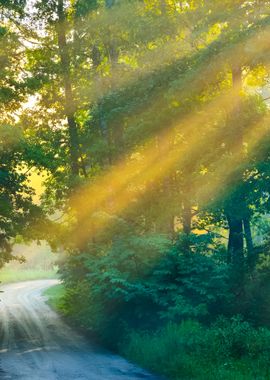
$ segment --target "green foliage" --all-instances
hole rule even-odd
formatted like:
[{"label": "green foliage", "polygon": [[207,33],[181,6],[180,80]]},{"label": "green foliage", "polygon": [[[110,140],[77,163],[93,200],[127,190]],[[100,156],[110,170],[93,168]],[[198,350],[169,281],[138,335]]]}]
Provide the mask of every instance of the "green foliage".
[{"label": "green foliage", "polygon": [[179,325],[170,324],[153,334],[137,332],[132,332],[121,348],[121,352],[145,367],[165,375],[171,379],[229,379],[266,379],[270,375],[267,363],[270,355],[269,349],[270,331],[266,329],[256,329],[236,316],[230,320],[222,319],[208,329],[197,322],[187,321]]},{"label": "green foliage", "polygon": [[136,235],[131,231],[121,229],[122,235],[112,233],[112,241],[94,243],[89,246],[89,250],[72,256],[66,263],[61,266],[61,271],[66,287],[66,312],[77,320],[85,327],[99,334],[106,343],[112,345],[117,344],[117,340],[123,335],[126,327],[152,329],[169,321],[180,321],[184,319],[196,317],[203,320],[221,312],[220,305],[225,305],[229,303],[230,295],[228,287],[229,275],[224,265],[217,265],[210,253],[214,246],[208,248],[208,254],[202,253],[212,243],[209,239],[201,237],[189,242],[193,252],[186,253],[186,236],[182,238],[177,244],[172,245],[161,235]]},{"label": "green foliage", "polygon": [[[218,266],[212,253],[218,250],[213,240],[207,236],[196,237],[196,235],[187,238],[184,234],[182,238],[174,245],[155,269],[154,275],[156,283],[159,285],[160,290],[157,296],[158,303],[162,306],[161,318],[170,321],[177,321],[188,318],[209,319],[214,318],[215,313],[222,313],[222,307],[229,303],[230,299],[230,276],[228,267],[221,263]],[[190,251],[186,252],[186,243]]]},{"label": "green foliage", "polygon": [[27,184],[27,176],[23,172],[19,170],[24,151],[22,134],[20,130],[14,127],[8,126],[0,126],[0,156],[1,160],[0,175],[0,196],[1,202],[0,211],[1,219],[0,223],[1,227],[0,250],[1,250],[0,259],[0,267],[6,261],[12,259],[11,251],[10,240],[16,237],[17,234],[26,235],[29,233],[30,226],[37,222],[42,213],[40,209],[32,203],[32,197],[34,193],[33,189]]},{"label": "green foliage", "polygon": [[[127,322],[135,326],[141,323],[150,326],[152,319],[151,312],[158,306],[154,300],[157,296],[156,292],[149,282],[155,265],[164,253],[165,248],[168,243],[166,237],[153,235],[145,236],[139,236],[121,229],[122,236],[112,234],[113,238],[111,242],[106,241],[90,244],[89,251],[78,254],[62,266],[61,272],[67,285],[66,302],[68,312],[87,328],[95,332],[99,332],[107,343],[113,341]],[[144,317],[148,314],[149,320]],[[112,229],[115,233],[117,227]],[[111,335],[116,335],[113,340]]]},{"label": "green foliage", "polygon": [[[262,247],[253,247],[254,223],[269,214],[270,202],[269,110],[262,97],[254,92],[268,81],[269,71],[268,36],[270,23],[269,2],[260,0],[192,1],[87,1],[35,0],[27,13],[22,0],[1,2],[0,54],[0,265],[12,258],[10,243],[20,234],[27,238],[43,236],[65,251],[59,262],[64,286],[51,292],[54,307],[59,307],[57,300],[62,294],[61,308],[80,325],[99,336],[108,346],[116,348],[130,330],[137,330],[124,345],[127,355],[152,369],[174,378],[254,378],[256,371],[270,377],[262,358],[268,360],[269,331],[260,329],[255,330],[246,320],[258,325],[269,325],[270,306],[266,300],[269,288],[269,244],[265,237]],[[46,175],[40,208],[33,203],[34,191],[29,184],[31,167]],[[220,316],[231,317],[240,313],[244,319],[224,320]],[[33,99],[33,107],[23,103]],[[44,216],[49,214],[56,224]]]},{"label": "green foliage", "polygon": [[63,285],[59,284],[58,284],[47,289],[44,293],[45,296],[48,297],[48,304],[54,309],[59,312],[63,312],[63,308],[64,308],[62,299],[64,295],[64,289]]}]

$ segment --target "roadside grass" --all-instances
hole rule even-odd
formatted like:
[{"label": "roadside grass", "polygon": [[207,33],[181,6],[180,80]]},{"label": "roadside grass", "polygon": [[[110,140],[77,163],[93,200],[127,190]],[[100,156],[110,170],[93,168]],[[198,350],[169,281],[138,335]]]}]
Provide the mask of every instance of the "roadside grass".
[{"label": "roadside grass", "polygon": [[44,296],[48,297],[47,304],[52,307],[55,311],[59,312],[63,312],[64,308],[63,297],[65,293],[64,286],[61,284],[57,284],[45,290],[43,294]]},{"label": "roadside grass", "polygon": [[57,270],[55,269],[50,270],[36,269],[30,269],[16,270],[13,268],[3,268],[0,272],[0,280],[1,284],[11,283],[23,281],[28,281],[42,279],[54,279],[58,277],[57,274]]},{"label": "roadside grass", "polygon": [[239,319],[231,320],[225,320],[221,323],[207,327],[201,325],[197,322],[191,321],[185,321],[178,325],[174,324],[169,324],[164,328],[154,333],[146,332],[132,332],[126,337],[126,341],[120,348],[120,352],[130,360],[152,371],[160,374],[171,380],[206,380],[256,380],[270,379],[269,361],[270,357],[269,345],[270,341],[270,330],[263,328],[257,329]]}]

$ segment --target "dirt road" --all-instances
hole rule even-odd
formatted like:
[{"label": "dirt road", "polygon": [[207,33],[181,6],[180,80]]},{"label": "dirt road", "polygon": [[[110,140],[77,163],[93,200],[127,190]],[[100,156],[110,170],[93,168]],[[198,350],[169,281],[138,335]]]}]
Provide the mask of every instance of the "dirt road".
[{"label": "dirt road", "polygon": [[94,348],[81,336],[64,323],[55,312],[48,307],[42,294],[44,290],[58,281],[52,280],[40,280],[7,285],[0,287],[5,292],[0,294],[0,324],[1,328],[0,343],[0,380],[8,380],[87,380],[157,380],[156,377],[150,375],[145,371],[131,364],[119,356]]}]

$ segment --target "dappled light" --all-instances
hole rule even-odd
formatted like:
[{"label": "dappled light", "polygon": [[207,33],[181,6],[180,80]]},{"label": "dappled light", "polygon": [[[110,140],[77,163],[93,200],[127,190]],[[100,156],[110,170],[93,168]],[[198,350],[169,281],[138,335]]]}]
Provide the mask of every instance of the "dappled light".
[{"label": "dappled light", "polygon": [[[0,307],[0,377],[26,380],[38,378],[64,380],[90,379],[137,380],[143,377],[155,380],[162,376],[169,380],[240,380],[269,379],[270,305],[269,293],[270,287],[270,71],[269,41],[270,37],[270,1],[260,0],[209,0],[195,1],[149,0],[128,2],[112,0],[101,2],[94,0],[21,0],[14,2],[9,0],[0,2],[0,277],[2,291]],[[96,347],[114,351],[115,355]],[[61,321],[58,312],[67,318]]]},{"label": "dappled light", "polygon": [[[202,143],[202,139],[210,148],[220,132],[212,129],[208,130],[208,126],[224,117],[224,112],[231,113],[240,100],[237,93],[233,90],[227,92],[203,107],[193,115],[188,115],[178,121],[176,125],[171,126],[167,131],[161,133],[150,141],[145,143],[145,149],[140,148],[129,155],[129,160],[123,163],[117,164],[109,173],[78,191],[72,198],[72,205],[78,214],[80,219],[79,228],[75,230],[76,239],[81,240],[89,239],[91,232],[89,229],[89,216],[96,211],[102,209],[112,213],[119,213],[135,201],[137,197],[156,186],[176,167],[180,171],[185,169],[187,157],[197,156],[194,153]],[[203,132],[198,128],[202,125],[205,126]],[[187,180],[191,173],[186,173]],[[214,112],[218,110],[219,116]]]}]

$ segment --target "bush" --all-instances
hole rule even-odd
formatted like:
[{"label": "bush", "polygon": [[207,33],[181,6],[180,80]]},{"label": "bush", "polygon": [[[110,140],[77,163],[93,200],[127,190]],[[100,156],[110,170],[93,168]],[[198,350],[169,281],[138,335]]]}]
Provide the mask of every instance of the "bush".
[{"label": "bush", "polygon": [[[153,371],[158,372],[172,379],[206,379],[239,380],[270,379],[270,375],[267,364],[270,358],[270,330],[259,328],[255,329],[247,320],[260,324],[262,310],[266,310],[260,292],[263,286],[268,290],[269,278],[269,266],[262,259],[256,269],[247,273],[244,283],[235,292],[234,275],[231,266],[224,263],[223,257],[224,251],[211,235],[182,235],[172,244],[165,236],[156,234],[142,234],[130,228],[126,222],[115,218],[108,231],[96,234],[95,239],[84,252],[73,252],[61,266],[62,276],[65,286],[65,312],[80,325],[97,336],[108,347],[119,350],[130,359]],[[237,317],[230,318],[236,314],[242,314],[246,320]]]},{"label": "bush", "polygon": [[[238,274],[222,260],[224,252],[223,247],[216,243],[215,238],[209,234],[203,235],[192,235],[188,237],[183,234],[173,243],[168,240],[166,236],[159,234],[142,234],[134,230],[122,219],[110,217],[110,228],[97,233],[95,240],[82,252],[73,252],[60,267],[66,290],[66,309],[68,314],[74,318],[84,327],[101,335],[104,341],[113,343],[125,333],[125,329],[157,329],[169,322],[179,323],[186,319],[194,319],[209,324],[221,315],[228,317],[238,314],[243,315],[245,319],[260,325],[270,326],[270,306],[268,298],[270,280],[269,261],[262,256],[255,270],[247,272],[241,287],[234,282]],[[109,217],[103,214],[98,216],[98,220]]]},{"label": "bush", "polygon": [[220,312],[220,305],[228,303],[228,275],[227,268],[221,264],[217,264],[208,250],[208,255],[202,253],[209,243],[209,238],[201,237],[195,241],[191,240],[189,246],[191,251],[185,252],[186,242],[181,236],[176,244],[169,243],[165,236],[156,234],[140,235],[126,229],[124,234],[114,235],[109,243],[108,238],[89,245],[88,252],[72,255],[62,268],[62,274],[66,287],[66,307],[68,314],[74,318],[84,327],[98,334],[106,345],[115,348],[127,329],[157,329],[169,322],[179,322],[184,319],[195,318],[202,320],[209,318],[210,313]]},{"label": "bush", "polygon": [[116,221],[121,224],[119,231],[115,225],[109,236],[98,236],[97,241],[88,245],[88,252],[81,252],[76,255],[72,255],[62,267],[62,277],[65,283],[66,289],[65,301],[67,314],[73,317],[85,328],[98,334],[104,343],[114,348],[127,327],[135,328],[139,326],[149,327],[157,320],[156,316],[158,306],[154,301],[154,294],[155,290],[149,282],[154,266],[166,252],[169,243],[166,237],[162,235],[150,235],[142,236],[132,233],[126,225],[123,229],[123,221]]},{"label": "bush", "polygon": [[171,379],[242,379],[270,379],[268,364],[270,357],[270,331],[266,329],[256,329],[246,322],[242,321],[238,316],[232,319],[222,319],[208,328],[195,321],[184,321],[179,325],[171,323],[154,334],[147,332],[143,333],[131,332],[125,342],[121,347],[121,352],[130,359],[151,370],[162,374]]}]

